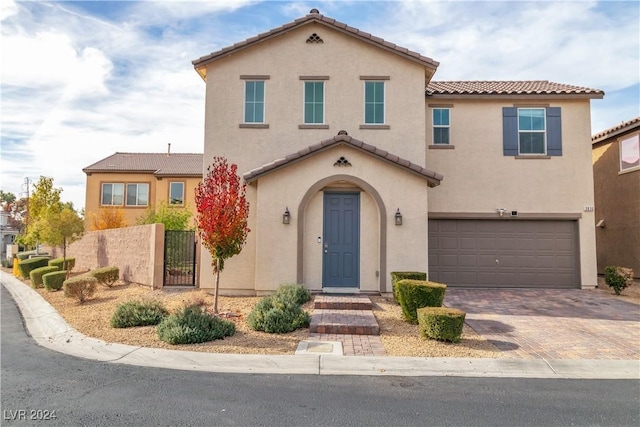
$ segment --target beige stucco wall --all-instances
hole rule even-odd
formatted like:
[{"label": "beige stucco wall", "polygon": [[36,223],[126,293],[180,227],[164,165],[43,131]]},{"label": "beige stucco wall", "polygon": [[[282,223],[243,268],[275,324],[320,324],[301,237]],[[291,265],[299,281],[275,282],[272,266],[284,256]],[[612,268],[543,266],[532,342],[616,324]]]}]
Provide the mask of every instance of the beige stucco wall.
[{"label": "beige stucco wall", "polygon": [[[590,109],[589,100],[546,100],[528,101],[508,99],[492,100],[466,100],[439,98],[435,100],[427,99],[427,103],[450,104],[451,142],[455,149],[428,149],[426,155],[426,166],[443,174],[445,178],[438,190],[433,192],[429,200],[429,211],[436,213],[496,214],[496,209],[517,210],[521,215],[534,214],[551,217],[557,214],[580,214],[579,226],[580,262],[582,287],[592,287],[596,285],[596,265],[594,213],[585,211],[585,206],[594,206],[593,177],[591,162]],[[529,106],[542,106],[561,107],[562,121],[562,141],[563,155],[546,159],[517,159],[512,156],[503,156],[502,107],[514,107],[525,103]],[[432,126],[431,107],[426,111],[427,135],[427,145],[432,143]]]}]

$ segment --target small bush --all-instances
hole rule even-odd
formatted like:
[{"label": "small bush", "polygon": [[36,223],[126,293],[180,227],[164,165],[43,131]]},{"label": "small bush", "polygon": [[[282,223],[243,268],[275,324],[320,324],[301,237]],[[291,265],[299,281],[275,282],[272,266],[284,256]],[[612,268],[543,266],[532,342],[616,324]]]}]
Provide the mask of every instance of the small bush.
[{"label": "small bush", "polygon": [[406,279],[426,281],[426,277],[427,277],[426,273],[422,272],[391,272],[392,290],[395,303],[399,303],[397,295],[396,285],[398,281]]},{"label": "small bush", "polygon": [[1,262],[2,267],[7,268],[12,268],[13,265],[13,261],[9,259],[2,259]]},{"label": "small bush", "polygon": [[416,309],[424,307],[440,307],[444,299],[444,295],[446,290],[446,285],[433,282],[405,279],[400,281],[396,284],[399,303],[401,307],[403,316],[407,322],[414,324],[418,323]]},{"label": "small bush", "polygon": [[25,251],[16,253],[16,258],[20,260],[20,261],[24,260],[29,259],[30,256],[35,255],[36,255],[36,251],[34,250],[30,251]]},{"label": "small bush", "polygon": [[76,262],[75,258],[69,258],[69,257],[65,259],[61,257],[49,260],[48,265],[50,266],[54,266],[58,267],[59,270],[64,271],[68,270],[71,271],[75,266],[75,262]]},{"label": "small bush", "polygon": [[422,337],[432,339],[448,341],[456,343],[460,341],[466,314],[465,312],[457,309],[442,307],[424,307],[417,310],[417,315],[419,326],[419,330]]},{"label": "small bush", "polygon": [[609,266],[605,268],[605,281],[608,286],[614,289],[615,295],[620,295],[623,290],[633,284],[633,271],[632,269],[616,266]]},{"label": "small bush", "polygon": [[151,300],[149,301],[129,301],[119,305],[110,320],[110,325],[115,328],[125,328],[139,326],[157,325],[165,317],[169,314],[165,307],[160,301]]},{"label": "small bush", "polygon": [[42,275],[42,281],[44,286],[46,290],[51,291],[57,291],[63,288],[63,285],[66,278],[67,272],[65,271],[56,271],[52,272]]},{"label": "small bush", "polygon": [[311,294],[309,290],[300,284],[284,284],[277,287],[276,294],[280,295],[284,295],[296,304],[301,305],[311,300]]},{"label": "small bush", "polygon": [[235,334],[235,324],[230,321],[221,319],[196,306],[186,307],[163,319],[157,327],[157,331],[159,339],[173,345],[182,344],[190,344],[206,342],[224,338]]},{"label": "small bush", "polygon": [[248,324],[253,330],[271,333],[287,333],[309,325],[310,317],[308,313],[302,309],[295,299],[296,295],[290,292],[284,292],[265,297],[259,301],[249,315],[247,319]]},{"label": "small bush", "polygon": [[93,296],[96,290],[98,281],[95,277],[88,275],[81,275],[65,280],[63,286],[64,296],[77,299],[79,303],[82,303]]},{"label": "small bush", "polygon": [[119,278],[119,268],[115,266],[111,266],[109,267],[105,267],[92,270],[89,274],[95,278],[101,284],[108,287],[112,287]]},{"label": "small bush", "polygon": [[49,273],[59,271],[58,267],[52,266],[43,266],[45,267],[40,267],[30,271],[29,277],[31,281],[34,288],[43,287],[43,282],[42,275]]},{"label": "small bush", "polygon": [[20,276],[24,278],[30,278],[30,272],[35,269],[42,267],[48,266],[48,258],[44,257],[37,257],[19,261],[18,268],[20,272]]}]

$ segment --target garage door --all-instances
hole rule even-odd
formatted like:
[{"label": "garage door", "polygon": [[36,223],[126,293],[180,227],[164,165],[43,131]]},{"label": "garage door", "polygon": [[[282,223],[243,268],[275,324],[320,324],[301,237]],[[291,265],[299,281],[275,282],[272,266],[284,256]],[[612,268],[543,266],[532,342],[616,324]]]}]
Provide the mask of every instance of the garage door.
[{"label": "garage door", "polygon": [[429,221],[429,279],[452,286],[471,287],[501,287],[505,288],[520,287],[545,288],[579,288],[577,226],[576,221],[492,220],[461,220],[435,219]]}]

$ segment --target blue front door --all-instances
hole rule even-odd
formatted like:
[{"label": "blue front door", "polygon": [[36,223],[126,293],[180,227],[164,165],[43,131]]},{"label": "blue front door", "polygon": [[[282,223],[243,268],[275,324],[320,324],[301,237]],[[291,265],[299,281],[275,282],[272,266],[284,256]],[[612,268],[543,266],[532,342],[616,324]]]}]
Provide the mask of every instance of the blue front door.
[{"label": "blue front door", "polygon": [[344,193],[324,192],[323,246],[323,287],[350,287],[355,288],[359,287],[359,251],[360,229],[360,193]]}]

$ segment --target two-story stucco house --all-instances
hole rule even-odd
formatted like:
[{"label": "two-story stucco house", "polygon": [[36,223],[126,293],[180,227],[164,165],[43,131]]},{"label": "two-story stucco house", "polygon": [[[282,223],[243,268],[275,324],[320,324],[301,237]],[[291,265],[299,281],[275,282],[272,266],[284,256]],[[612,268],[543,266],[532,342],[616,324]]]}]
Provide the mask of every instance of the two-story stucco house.
[{"label": "two-story stucco house", "polygon": [[[298,282],[315,291],[390,292],[390,271],[427,271],[430,278],[453,286],[516,287],[591,287],[596,285],[596,265],[590,137],[590,100],[603,97],[603,91],[544,81],[512,82],[432,82],[439,62],[329,18],[314,10],[297,20],[193,61],[194,67],[206,83],[204,162],[221,155],[237,165],[247,184],[251,232],[242,253],[228,261],[220,281],[222,293],[265,293],[284,283]],[[200,283],[203,288],[214,287],[208,251],[203,251]]]}]

